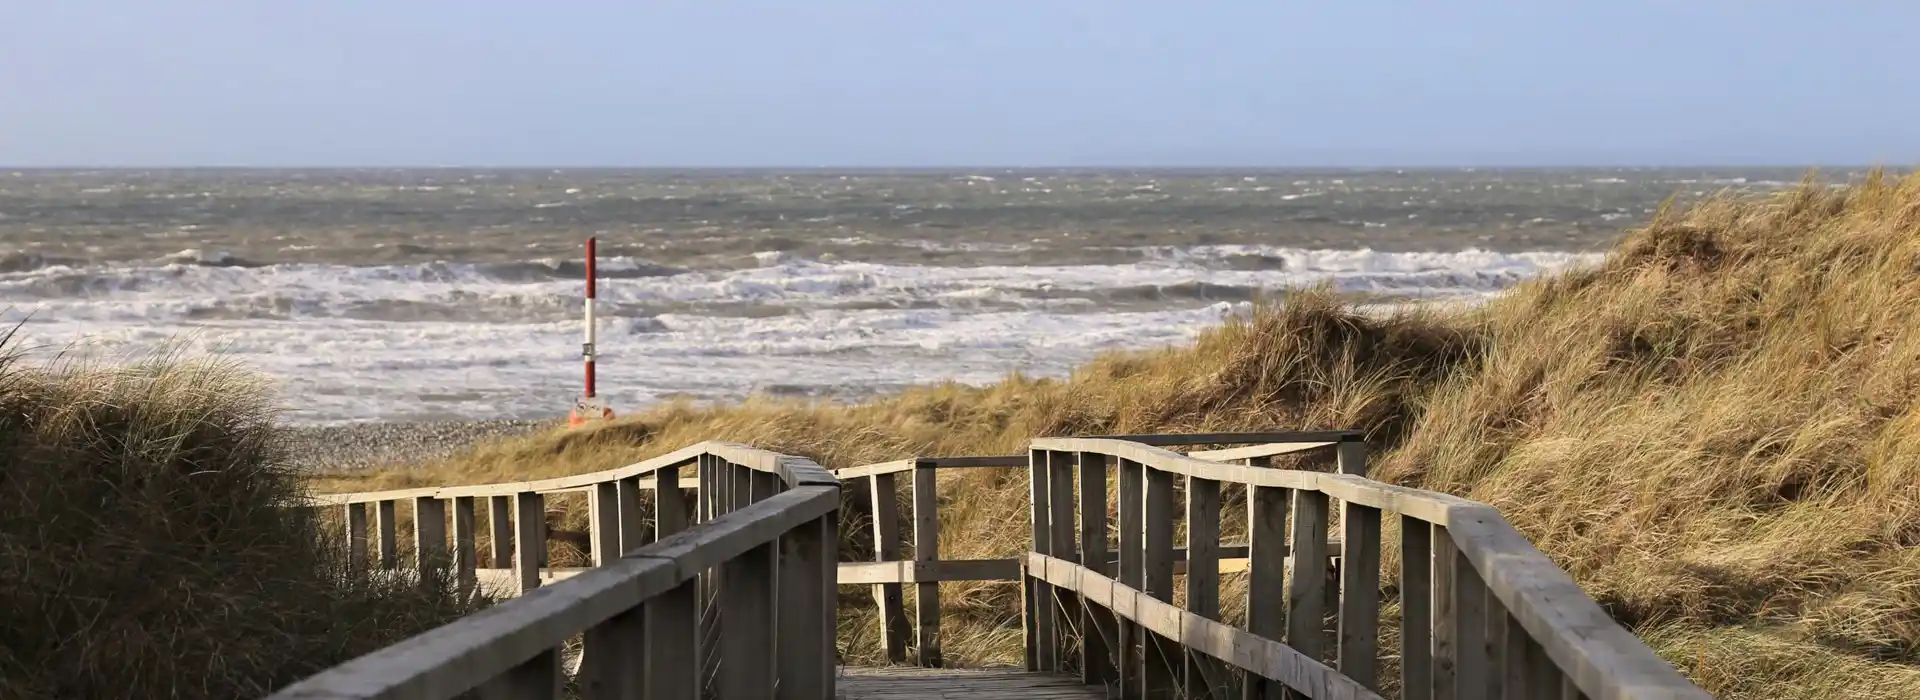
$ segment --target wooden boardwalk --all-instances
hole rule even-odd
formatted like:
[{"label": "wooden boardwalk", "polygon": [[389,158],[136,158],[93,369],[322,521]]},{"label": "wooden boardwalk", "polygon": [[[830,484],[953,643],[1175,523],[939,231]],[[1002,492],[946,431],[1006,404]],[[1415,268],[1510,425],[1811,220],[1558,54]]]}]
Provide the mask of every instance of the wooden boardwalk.
[{"label": "wooden boardwalk", "polygon": [[844,700],[1104,700],[1108,697],[1103,687],[1082,685],[1079,678],[1066,675],[1034,672],[1011,668],[981,669],[935,669],[916,667],[843,667],[837,683],[837,696]]}]

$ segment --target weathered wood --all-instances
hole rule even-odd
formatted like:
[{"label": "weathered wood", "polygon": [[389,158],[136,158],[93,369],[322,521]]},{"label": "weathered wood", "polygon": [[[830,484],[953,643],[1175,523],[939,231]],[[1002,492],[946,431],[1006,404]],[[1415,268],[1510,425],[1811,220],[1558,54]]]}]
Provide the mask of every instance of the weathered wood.
[{"label": "weathered wood", "polygon": [[623,612],[587,629],[584,634],[580,667],[576,679],[582,700],[628,700],[645,697],[646,645],[646,607],[640,606]]},{"label": "weathered wood", "polygon": [[719,594],[724,613],[720,619],[720,672],[717,685],[721,697],[730,700],[773,700],[776,675],[774,644],[778,637],[774,607],[776,546],[770,542],[755,547],[722,565],[722,577]]},{"label": "weathered wood", "polygon": [[[1377,690],[1381,687],[1377,680],[1380,574],[1381,562],[1382,514],[1380,510],[1360,504],[1342,503],[1342,539],[1338,623],[1337,657],[1339,671],[1366,687]],[[1343,455],[1347,445],[1356,443],[1342,443]]]},{"label": "weathered wood", "polygon": [[534,492],[523,492],[515,496],[514,527],[515,531],[514,542],[515,546],[514,567],[522,593],[538,588],[541,584],[539,573],[546,549],[544,496]]},{"label": "weathered wood", "polygon": [[618,550],[622,555],[647,544],[647,529],[646,514],[643,508],[639,481],[641,477],[635,476],[616,480],[617,519],[619,523]]},{"label": "weathered wood", "polygon": [[1161,434],[1143,434],[1041,439],[1035,441],[1036,445],[1045,442],[1039,449],[1064,449],[1050,444],[1060,441],[1072,440],[1133,443],[1144,446],[1159,447],[1214,444],[1331,442],[1360,439],[1360,432],[1349,430],[1330,431],[1293,431],[1225,433]]},{"label": "weathered wood", "polygon": [[1529,697],[1526,658],[1528,641],[1525,629],[1509,614],[1497,605],[1497,600],[1490,600],[1490,609],[1499,608],[1496,632],[1497,651],[1496,662],[1501,684],[1505,694],[1497,697],[1513,698],[1517,700]]},{"label": "weathered wood", "polygon": [[345,503],[345,515],[348,564],[349,571],[357,574],[365,571],[368,563],[368,533],[367,508],[365,503]]},{"label": "weathered wood", "polygon": [[[1212,480],[1189,478],[1186,491],[1187,552],[1186,607],[1188,612],[1210,620],[1219,620],[1221,614],[1219,593],[1220,583],[1219,547],[1221,519],[1221,504],[1220,483]],[[1213,697],[1225,698],[1226,672],[1209,657],[1189,651],[1183,653],[1185,698],[1190,700]]]},{"label": "weathered wood", "polygon": [[[898,493],[895,473],[887,473],[870,476],[870,488],[876,561],[899,561],[901,537],[899,524]],[[897,583],[875,584],[873,594],[880,613],[882,644],[888,662],[903,663],[906,659],[906,649],[912,626],[904,613],[903,586]]]},{"label": "weathered wood", "polygon": [[478,563],[477,556],[477,509],[476,498],[471,496],[462,496],[453,498],[453,512],[452,516],[455,577],[456,582],[465,590],[469,590],[477,582],[476,571]]},{"label": "weathered wood", "polygon": [[[939,560],[939,527],[936,470],[933,466],[927,465],[914,469],[912,487],[914,523],[914,558],[916,562],[929,563]],[[941,604],[938,582],[918,582],[916,586],[915,645],[918,665],[929,667],[943,666],[939,637]]]},{"label": "weathered wood", "polygon": [[[1145,542],[1145,469],[1139,462],[1117,457],[1118,572],[1114,580],[1136,590],[1144,585],[1146,547]],[[1120,642],[1115,654],[1120,666],[1122,697],[1138,699],[1144,692],[1145,633],[1141,625],[1114,610],[1119,618]]]},{"label": "weathered wood", "polygon": [[656,540],[682,531],[689,527],[691,520],[686,495],[680,484],[680,468],[674,467],[657,472],[657,484],[655,503],[656,520],[655,524]]},{"label": "weathered wood", "polygon": [[509,496],[489,496],[490,555],[492,568],[504,569],[513,567],[514,542],[512,523],[512,506],[513,498]]},{"label": "weathered wood", "polygon": [[1448,531],[1440,525],[1432,525],[1430,529],[1430,602],[1429,612],[1431,619],[1431,682],[1433,700],[1474,700],[1470,697],[1460,699],[1454,690],[1457,667],[1457,621],[1456,568],[1457,554]]},{"label": "weathered wood", "polygon": [[398,565],[398,552],[397,543],[398,539],[396,501],[392,500],[383,500],[376,503],[375,508],[378,556],[378,566],[382,569],[395,569]]},{"label": "weathered wood", "polygon": [[622,552],[620,540],[621,532],[619,505],[619,491],[617,482],[602,482],[595,485],[589,496],[590,534],[592,561],[597,567],[618,558]]},{"label": "weathered wood", "polygon": [[1431,632],[1432,628],[1431,526],[1424,521],[1408,516],[1401,516],[1400,600],[1402,617],[1400,622],[1401,682],[1402,700],[1428,700],[1432,699],[1433,677]]},{"label": "weathered wood", "polygon": [[1455,664],[1455,697],[1464,700],[1470,698],[1499,698],[1500,694],[1494,682],[1499,676],[1491,654],[1493,648],[1487,624],[1489,616],[1488,592],[1480,575],[1464,557],[1456,552],[1453,568],[1453,609]]},{"label": "weathered wood", "polygon": [[479,700],[556,700],[561,697],[560,693],[563,676],[560,667],[558,649],[548,649],[513,667],[502,674],[486,681],[474,689]]},{"label": "weathered wood", "polygon": [[902,561],[884,562],[842,562],[837,565],[837,585],[897,583],[926,583],[942,581],[1016,581],[1020,575],[1018,559],[986,560]]},{"label": "weathered wood", "polygon": [[[1288,551],[1286,523],[1291,491],[1283,488],[1257,486],[1250,487],[1249,508],[1249,575],[1247,591],[1247,632],[1258,637],[1271,640],[1284,640],[1286,631],[1285,572]],[[1243,699],[1248,700],[1279,700],[1282,689],[1277,681],[1251,677],[1243,687]]]},{"label": "weathered wood", "polygon": [[845,669],[843,689],[845,700],[1109,700],[1103,688],[1084,686],[1068,676],[1035,673],[1014,669],[926,669],[911,667],[884,667],[870,668],[850,667]]},{"label": "weathered wood", "polygon": [[[1157,600],[1170,603],[1173,599],[1173,575],[1174,488],[1173,474],[1149,466],[1145,470],[1144,546],[1145,550],[1144,573],[1141,592]],[[1182,656],[1180,646],[1163,631],[1156,631],[1149,626],[1143,645],[1143,697],[1149,700],[1172,699],[1179,690],[1178,675]]]},{"label": "weathered wood", "polygon": [[819,609],[838,596],[828,579],[833,568],[833,553],[837,552],[836,517],[828,516],[803,524],[782,536],[779,543],[776,657],[777,697],[781,700],[825,700],[832,697],[835,640],[837,630],[831,615],[822,615]]},{"label": "weathered wood", "polygon": [[1326,570],[1324,565],[1329,511],[1329,503],[1326,494],[1307,490],[1295,490],[1294,495],[1292,526],[1290,531],[1294,565],[1288,588],[1288,627],[1287,644],[1310,658],[1325,661],[1331,646],[1325,630]]},{"label": "weathered wood", "polygon": [[1047,580],[1052,585],[1069,588],[1131,620],[1137,621],[1155,636],[1168,639],[1232,665],[1281,682],[1317,700],[1377,699],[1381,696],[1349,680],[1321,662],[1308,657],[1285,645],[1188,612],[1145,592],[1127,586],[1078,565],[1035,553],[1028,555],[1028,569]]},{"label": "weathered wood", "polygon": [[[1080,513],[1080,549],[1083,562],[1103,562],[1108,560],[1107,490],[1108,470],[1106,456],[1095,453],[1075,453],[1075,461],[1078,474]],[[1118,688],[1120,678],[1113,654],[1118,642],[1117,620],[1112,612],[1083,598],[1080,613],[1082,682],[1089,685]]]},{"label": "weathered wood", "polygon": [[[1039,579],[1023,578],[1023,590],[1030,599],[1026,604],[1025,630],[1028,647],[1028,671],[1052,671],[1056,669],[1057,639],[1052,588]],[[1028,471],[1030,491],[1030,524],[1032,552],[1051,553],[1050,509],[1052,504],[1049,488],[1051,481],[1049,468],[1050,453],[1035,449],[1030,454],[1030,463]]]},{"label": "weathered wood", "polygon": [[[1070,561],[1078,561],[1078,546],[1075,540],[1075,517],[1073,477],[1075,454],[1066,452],[1048,452],[1047,468],[1049,507],[1048,550],[1053,556]],[[1077,655],[1078,649],[1071,648],[1071,633],[1077,624],[1080,607],[1077,595],[1070,591],[1054,589],[1051,608],[1055,621],[1055,666],[1049,670],[1064,672],[1069,669],[1072,658]]]},{"label": "weathered wood", "polygon": [[1316,442],[1293,442],[1273,443],[1243,447],[1212,450],[1198,450],[1187,453],[1187,457],[1222,462],[1235,462],[1265,458],[1279,455],[1306,452],[1341,444],[1336,442],[1318,441]]},{"label": "weathered wood", "polygon": [[699,611],[696,579],[689,579],[645,603],[645,658],[643,672],[647,698],[661,700],[697,700],[699,663],[698,638]]},{"label": "weathered wood", "polygon": [[440,573],[448,564],[447,547],[447,527],[445,502],[435,498],[419,498],[414,500],[415,566],[422,586],[431,589],[437,587]]}]

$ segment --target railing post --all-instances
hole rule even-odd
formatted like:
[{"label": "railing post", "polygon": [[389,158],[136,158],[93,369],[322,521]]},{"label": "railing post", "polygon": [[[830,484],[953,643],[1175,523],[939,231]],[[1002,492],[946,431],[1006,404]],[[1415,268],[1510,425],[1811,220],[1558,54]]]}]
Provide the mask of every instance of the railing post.
[{"label": "railing post", "polygon": [[381,569],[394,569],[398,567],[397,550],[397,525],[396,500],[382,500],[376,503],[375,514],[378,539],[378,564]]},{"label": "railing post", "polygon": [[[720,654],[717,686],[719,697],[728,700],[773,700],[775,682],[774,645],[779,637],[775,617],[775,543],[767,541],[722,564],[721,582],[718,593],[722,610],[719,639]],[[745,486],[744,479],[735,486]]]},{"label": "railing post", "polygon": [[493,569],[509,569],[514,565],[513,560],[514,542],[512,522],[513,497],[509,496],[490,496],[489,504],[490,554]]},{"label": "railing post", "polygon": [[669,591],[648,601],[644,606],[645,646],[644,675],[645,697],[651,700],[696,700],[699,694],[701,674],[699,626],[700,617],[699,578],[688,579]]},{"label": "railing post", "polygon": [[521,594],[531,591],[541,586],[540,574],[544,551],[546,546],[544,501],[543,494],[528,491],[515,494],[514,536],[514,567]]},{"label": "railing post", "polygon": [[656,485],[655,492],[655,538],[661,538],[685,530],[689,523],[688,501],[684,491],[679,485],[680,466],[670,466],[655,472]]},{"label": "railing post", "polygon": [[576,678],[583,700],[623,700],[640,697],[645,690],[646,626],[646,610],[644,604],[615,615],[603,622],[587,629],[584,634],[579,670]]},{"label": "railing post", "polygon": [[479,700],[544,700],[560,698],[563,676],[560,668],[558,648],[543,651],[534,657],[483,683],[474,689]]},{"label": "railing post", "polygon": [[[1142,589],[1145,569],[1145,468],[1140,463],[1118,457],[1118,567],[1115,578],[1120,584],[1138,590]],[[1120,666],[1122,697],[1131,700],[1145,695],[1145,660],[1151,649],[1146,640],[1148,633],[1142,625],[1122,618],[1119,623],[1120,643],[1117,656]]]},{"label": "railing post", "polygon": [[[1286,523],[1291,494],[1289,489],[1264,486],[1249,487],[1249,574],[1247,588],[1247,631],[1262,638],[1278,641],[1284,639],[1287,623],[1285,604],[1274,593],[1285,590],[1286,557],[1288,553]],[[1243,700],[1280,700],[1283,689],[1277,681],[1250,676],[1243,688]]]},{"label": "railing post", "polygon": [[[1142,591],[1151,597],[1170,604],[1173,599],[1174,553],[1173,533],[1174,517],[1173,474],[1149,466],[1145,467],[1145,559]],[[1149,700],[1172,699],[1178,691],[1176,663],[1181,657],[1182,649],[1177,643],[1153,632],[1145,632],[1144,697]]]},{"label": "railing post", "polygon": [[1401,530],[1400,592],[1401,600],[1401,684],[1403,700],[1432,700],[1433,674],[1431,633],[1434,627],[1432,619],[1431,540],[1432,527],[1426,521],[1402,514],[1399,519]]},{"label": "railing post", "polygon": [[359,574],[366,570],[368,562],[368,533],[367,510],[365,503],[347,503],[345,507],[346,538],[348,547],[348,569],[350,573]]},{"label": "railing post", "polygon": [[1493,662],[1493,641],[1488,624],[1493,612],[1488,605],[1489,592],[1481,576],[1464,555],[1455,549],[1453,611],[1456,657],[1455,698],[1497,698],[1502,696],[1498,683],[1500,676]]},{"label": "railing post", "polygon": [[[1051,556],[1077,564],[1080,560],[1075,536],[1073,479],[1074,475],[1073,454],[1068,452],[1050,451],[1048,455],[1049,532]],[[1068,671],[1070,658],[1079,650],[1071,648],[1066,634],[1078,621],[1080,607],[1077,592],[1058,586],[1052,586],[1053,594],[1052,608],[1055,619],[1055,671]]]},{"label": "railing post", "polygon": [[[1186,610],[1205,619],[1218,621],[1221,617],[1219,555],[1221,515],[1220,483],[1213,480],[1189,477],[1187,481],[1187,547]],[[1191,699],[1214,697],[1225,698],[1228,683],[1228,672],[1211,657],[1183,649],[1185,697]]]},{"label": "railing post", "polygon": [[1329,503],[1327,494],[1307,489],[1293,491],[1294,498],[1290,548],[1294,565],[1288,592],[1288,633],[1286,643],[1310,659],[1325,662],[1329,648],[1324,619],[1326,604],[1326,573]]},{"label": "railing post", "polygon": [[463,592],[470,592],[477,583],[477,570],[476,498],[471,496],[458,496],[453,499],[453,536],[455,575],[456,583],[461,587]]},{"label": "railing post", "polygon": [[622,552],[620,541],[619,487],[615,481],[595,483],[589,495],[590,527],[590,537],[593,566],[604,566],[619,559]]},{"label": "railing post", "polygon": [[[1029,671],[1053,670],[1055,666],[1055,637],[1052,590],[1050,585],[1023,569],[1022,580],[1025,615],[1026,666]],[[1051,503],[1048,489],[1049,483],[1048,452],[1030,449],[1028,470],[1030,486],[1030,525],[1033,553],[1050,554],[1049,508]]]},{"label": "railing post", "polygon": [[831,610],[837,597],[836,587],[828,583],[838,556],[834,532],[838,512],[803,524],[781,537],[779,559],[776,648],[777,694],[778,700],[829,700],[833,697],[834,653],[836,638],[835,619],[817,612],[822,605]]},{"label": "railing post", "polygon": [[446,536],[447,528],[445,502],[435,497],[416,497],[414,501],[415,563],[420,585],[431,590],[437,585],[437,577],[447,562],[446,549]]},{"label": "railing post", "polygon": [[1434,523],[1430,527],[1430,643],[1432,700],[1456,700],[1455,679],[1457,660],[1456,632],[1457,606],[1455,571],[1456,551],[1450,535],[1443,526]]},{"label": "railing post", "polygon": [[[917,562],[937,562],[939,558],[939,521],[937,507],[936,470],[931,462],[921,461],[916,463],[912,482],[915,544],[914,557]],[[924,667],[941,667],[943,663],[939,637],[940,623],[940,594],[938,582],[925,581],[916,583],[916,648],[918,665]]]},{"label": "railing post", "polygon": [[[900,561],[899,546],[901,539],[898,519],[897,490],[895,474],[875,474],[871,478],[871,497],[875,554],[876,562]],[[903,586],[899,583],[874,584],[873,592],[881,619],[882,643],[888,663],[905,663],[907,639],[911,634],[911,628],[904,611]]]},{"label": "railing post", "polygon": [[[1102,572],[1109,557],[1107,514],[1107,456],[1097,453],[1081,452],[1076,454],[1079,481],[1080,543],[1082,565]],[[1082,598],[1081,614],[1082,646],[1082,683],[1118,690],[1119,672],[1112,653],[1118,646],[1116,618],[1112,610]]]},{"label": "railing post", "polygon": [[[1338,618],[1338,667],[1341,673],[1372,690],[1379,690],[1376,670],[1378,653],[1379,583],[1381,548],[1381,510],[1372,507],[1342,501],[1341,506],[1342,535]],[[1366,443],[1357,441],[1345,441],[1338,444],[1338,464],[1340,472],[1364,477],[1366,473]]]},{"label": "railing post", "polygon": [[[647,544],[645,515],[642,505],[640,482],[643,477],[633,476],[620,479],[616,482],[617,518],[619,523],[618,548],[621,556]],[[656,493],[655,502],[659,501]]]}]

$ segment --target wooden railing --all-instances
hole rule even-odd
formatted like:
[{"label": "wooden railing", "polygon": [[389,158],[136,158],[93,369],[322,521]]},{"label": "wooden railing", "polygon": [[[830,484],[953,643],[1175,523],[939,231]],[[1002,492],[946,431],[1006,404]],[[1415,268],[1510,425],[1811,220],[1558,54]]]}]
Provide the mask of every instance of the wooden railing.
[{"label": "wooden railing", "polygon": [[[686,700],[704,696],[825,700],[834,697],[838,481],[810,460],[711,441],[621,469],[551,480],[317,497],[316,505],[344,506],[354,562],[366,562],[366,503],[376,504],[380,565],[395,567],[395,504],[402,499],[414,502],[417,568],[424,586],[440,580],[429,574],[451,566],[460,585],[478,585],[475,522],[478,499],[489,499],[495,562],[511,560],[520,597],[298,682],[271,698],[374,698],[443,700],[476,690],[480,697],[558,698],[562,688],[561,649],[574,636],[584,636],[575,684],[582,698],[654,698]],[[537,548],[545,548],[543,496],[582,489],[590,494],[597,566],[543,588]],[[656,490],[653,515],[657,541],[644,542],[647,515],[640,506],[640,491]],[[681,470],[696,467],[699,497],[690,505]],[[452,502],[454,550],[449,560],[446,548],[446,506]]]},{"label": "wooden railing", "polygon": [[[1023,577],[1029,669],[1047,671],[1078,669],[1086,683],[1107,685],[1122,697],[1379,698],[1382,659],[1397,661],[1400,697],[1410,700],[1478,700],[1482,698],[1705,699],[1709,697],[1608,616],[1576,584],[1487,505],[1365,479],[1365,443],[1335,437],[1343,474],[1261,468],[1212,461],[1281,453],[1292,446],[1264,446],[1181,455],[1153,446],[1149,440],[1055,438],[1032,441],[1033,550],[1025,559]],[[1222,484],[1243,484],[1249,489],[1247,607],[1244,628],[1221,622],[1219,529]],[[1396,602],[1380,599],[1384,513],[1397,515],[1400,551]],[[1328,532],[1338,502],[1338,592],[1329,605],[1326,575],[1289,572],[1288,561],[1320,561],[1330,552]],[[1175,606],[1174,536],[1178,519],[1187,525],[1184,607]],[[1383,655],[1379,648],[1382,603],[1397,603],[1399,650]],[[1109,475],[1117,486],[1118,527],[1108,523]],[[1082,563],[1106,560],[1117,546],[1117,573]],[[1175,511],[1176,478],[1184,481],[1185,514]]]}]

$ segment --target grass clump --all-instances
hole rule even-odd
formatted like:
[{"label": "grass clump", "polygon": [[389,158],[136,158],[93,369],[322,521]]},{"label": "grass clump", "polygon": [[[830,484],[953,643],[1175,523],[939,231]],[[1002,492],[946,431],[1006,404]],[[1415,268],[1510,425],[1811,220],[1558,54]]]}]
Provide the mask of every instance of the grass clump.
[{"label": "grass clump", "polygon": [[346,572],[339,542],[324,535],[313,509],[283,507],[303,497],[301,477],[284,467],[266,387],[256,378],[220,362],[167,358],[121,366],[28,367],[17,353],[0,354],[0,585],[0,698],[250,698],[456,617],[471,607],[447,597],[427,595],[407,580],[378,581]]},{"label": "grass clump", "polygon": [[[1365,429],[1376,449],[1375,478],[1464,496],[1495,506],[1620,620],[1718,698],[1920,698],[1920,332],[1920,175],[1896,180],[1877,175],[1847,188],[1814,183],[1761,199],[1718,197],[1683,210],[1663,209],[1647,226],[1627,233],[1603,263],[1527,283],[1481,307],[1365,314],[1324,293],[1303,293],[1212,330],[1187,347],[1103,356],[1062,381],[1012,377],[990,387],[935,386],[846,407],[762,400],[731,407],[667,406],[608,427],[501,442],[420,470],[375,472],[323,480],[325,489],[356,489],[517,479],[605,469],[711,438],[813,457],[831,468],[912,456],[1019,453],[1034,435],[1347,427]],[[942,476],[942,555],[950,558],[1007,557],[1026,547],[1026,481],[1008,470],[964,470]],[[1005,586],[950,584],[944,588],[946,651],[956,662],[1018,663],[1017,599]],[[872,618],[850,586],[842,642],[850,662],[874,659]]]}]

